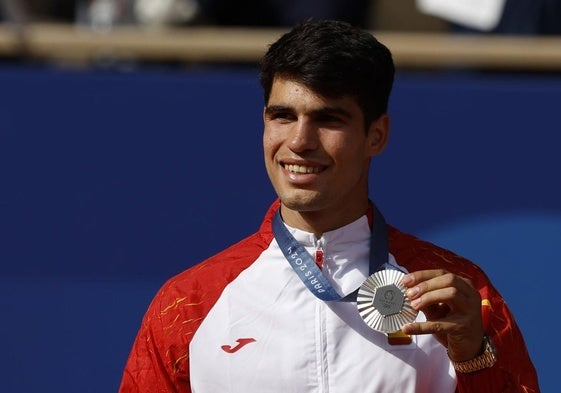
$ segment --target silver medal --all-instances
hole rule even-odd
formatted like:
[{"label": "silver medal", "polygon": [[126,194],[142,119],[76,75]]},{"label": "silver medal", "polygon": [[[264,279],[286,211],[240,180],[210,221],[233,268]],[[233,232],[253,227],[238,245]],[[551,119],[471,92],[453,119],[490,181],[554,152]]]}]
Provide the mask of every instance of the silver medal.
[{"label": "silver medal", "polygon": [[406,275],[400,271],[392,269],[386,269],[377,272],[368,277],[359,289],[357,297],[357,307],[360,315],[368,326],[375,330],[386,333],[392,333],[400,330],[403,325],[413,322],[416,318],[418,311],[412,308],[409,300],[405,294],[406,289],[401,283],[401,279]]}]

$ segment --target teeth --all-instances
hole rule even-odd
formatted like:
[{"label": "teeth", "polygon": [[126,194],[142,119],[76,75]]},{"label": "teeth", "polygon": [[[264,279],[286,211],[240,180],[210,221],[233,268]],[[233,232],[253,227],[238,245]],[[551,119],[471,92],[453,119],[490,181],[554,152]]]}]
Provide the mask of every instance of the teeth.
[{"label": "teeth", "polygon": [[285,165],[285,169],[291,172],[296,173],[306,174],[315,173],[319,173],[321,169],[320,167],[310,167],[298,165],[294,165],[288,164],[290,165]]}]

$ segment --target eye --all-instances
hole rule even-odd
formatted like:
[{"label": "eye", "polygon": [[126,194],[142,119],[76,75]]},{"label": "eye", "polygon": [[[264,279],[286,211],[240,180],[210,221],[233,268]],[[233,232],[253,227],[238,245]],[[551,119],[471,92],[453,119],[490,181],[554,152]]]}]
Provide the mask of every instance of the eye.
[{"label": "eye", "polygon": [[324,122],[333,122],[340,121],[342,120],[338,117],[334,115],[327,114],[323,114],[319,116],[318,115],[318,120]]},{"label": "eye", "polygon": [[316,120],[320,123],[327,126],[337,126],[341,125],[345,123],[345,119],[343,117],[336,114],[323,113],[323,114],[318,115],[317,119]]},{"label": "eye", "polygon": [[292,112],[286,111],[275,111],[268,114],[269,121],[270,120],[271,120],[283,122],[288,122],[293,121],[297,118],[296,117]]}]

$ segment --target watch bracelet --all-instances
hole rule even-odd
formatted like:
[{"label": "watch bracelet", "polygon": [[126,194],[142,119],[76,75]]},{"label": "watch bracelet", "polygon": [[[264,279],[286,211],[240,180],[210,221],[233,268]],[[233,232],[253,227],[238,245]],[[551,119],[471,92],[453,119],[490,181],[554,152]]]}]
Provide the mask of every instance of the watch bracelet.
[{"label": "watch bracelet", "polygon": [[482,347],[484,348],[483,353],[482,353],[474,358],[466,361],[458,362],[451,360],[453,366],[456,371],[462,373],[470,373],[491,367],[496,363],[497,359],[496,355],[496,351],[490,338],[486,334],[483,339]]}]

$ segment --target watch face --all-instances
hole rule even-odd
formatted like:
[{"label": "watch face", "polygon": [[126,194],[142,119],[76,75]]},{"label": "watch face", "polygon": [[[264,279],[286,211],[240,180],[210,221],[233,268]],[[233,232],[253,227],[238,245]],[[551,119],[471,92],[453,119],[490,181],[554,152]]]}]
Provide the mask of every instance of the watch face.
[{"label": "watch face", "polygon": [[390,269],[386,269],[377,272],[368,277],[359,289],[357,297],[357,307],[360,315],[368,326],[375,330],[386,333],[392,333],[400,330],[403,325],[413,322],[416,318],[418,311],[412,308],[409,300],[405,294],[405,287],[400,283],[405,274],[397,270]]}]

